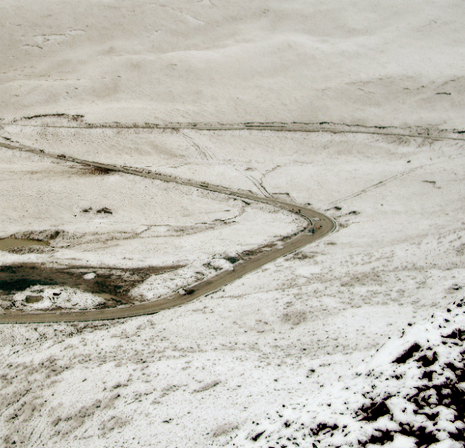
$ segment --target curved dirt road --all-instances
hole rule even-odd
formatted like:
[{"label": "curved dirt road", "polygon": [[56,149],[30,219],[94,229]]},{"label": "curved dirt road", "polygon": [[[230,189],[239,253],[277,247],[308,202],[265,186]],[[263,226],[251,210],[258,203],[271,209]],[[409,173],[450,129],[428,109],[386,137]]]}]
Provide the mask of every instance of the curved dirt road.
[{"label": "curved dirt road", "polygon": [[108,320],[154,314],[163,310],[179,306],[213,292],[274,260],[297,250],[333,232],[337,227],[335,221],[327,216],[312,209],[272,198],[258,196],[248,191],[236,191],[224,187],[196,181],[180,179],[163,174],[135,168],[99,163],[62,155],[56,156],[31,147],[13,145],[1,142],[0,147],[34,153],[46,157],[87,166],[103,168],[112,171],[168,182],[172,182],[252,201],[260,202],[292,212],[307,220],[307,227],[275,248],[244,261],[237,263],[232,271],[225,271],[189,287],[187,294],[174,293],[160,300],[124,307],[72,312],[54,312],[32,313],[8,312],[0,315],[0,324],[76,322]]}]

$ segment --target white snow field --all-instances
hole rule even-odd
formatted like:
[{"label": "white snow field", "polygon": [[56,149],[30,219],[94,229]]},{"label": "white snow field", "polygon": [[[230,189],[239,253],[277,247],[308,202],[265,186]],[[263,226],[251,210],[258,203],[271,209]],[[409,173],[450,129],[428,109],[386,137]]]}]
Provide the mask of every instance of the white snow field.
[{"label": "white snow field", "polygon": [[[90,448],[307,447],[363,446],[460,448],[464,446],[464,414],[465,166],[464,118],[465,4],[457,0],[432,1],[245,1],[35,0],[5,0],[0,3],[0,143],[31,145],[48,153],[142,168],[311,205],[337,219],[339,231],[293,254],[284,257],[201,299],[155,315],[116,321],[86,323],[0,326],[0,447]],[[277,210],[178,185],[114,173],[100,173],[70,163],[0,147],[0,238],[11,236],[51,239],[49,247],[0,253],[0,268],[15,263],[42,263],[47,266],[89,266],[88,281],[99,267],[130,268],[183,265],[179,270],[152,276],[132,291],[137,300],[154,300],[218,269],[231,269],[226,259],[295,231],[301,224],[294,216]],[[88,128],[86,123],[164,123],[171,122],[332,122],[376,126],[422,126],[432,129],[455,129],[456,140],[379,135],[257,131],[218,131]],[[40,289],[44,301],[24,304],[27,294],[38,294],[34,287],[15,296],[18,307],[39,312],[41,307],[72,309],[99,307],[101,298],[66,287]]]},{"label": "white snow field", "polygon": [[[283,405],[295,410],[291,421],[305,424],[304,431],[295,430],[296,441],[321,422],[335,423],[323,412],[320,422],[317,403],[331,404],[335,383],[357,397],[347,409],[347,420],[364,403],[361,386],[350,386],[362,366],[388,338],[395,340],[409,323],[420,325],[434,313],[443,311],[462,295],[465,278],[463,262],[465,143],[362,135],[299,134],[276,137],[276,149],[282,139],[294,140],[295,153],[289,153],[288,165],[280,170],[299,173],[298,153],[306,148],[309,161],[323,152],[322,161],[307,182],[287,182],[284,175],[269,178],[302,202],[312,201],[337,219],[340,225],[338,233],[266,267],[196,302],[152,316],[107,323],[58,325],[13,325],[1,327],[3,370],[3,435],[5,444],[90,447],[131,446],[283,446],[279,438],[293,436],[279,416]],[[257,142],[259,134],[250,133],[250,160],[243,158],[248,167],[257,159],[273,160]],[[368,440],[376,425],[363,429],[356,429],[344,438],[357,447],[357,440]],[[155,298],[160,285],[148,283],[148,290]],[[264,175],[263,186],[273,193],[272,183]],[[384,399],[383,390],[375,390],[372,400]],[[342,167],[340,176],[331,177],[336,165]],[[308,435],[299,446],[312,446]],[[399,385],[399,400],[408,393]],[[266,428],[263,439],[252,439]],[[355,175],[343,174],[352,165]],[[113,149],[116,164],[119,149]]]},{"label": "white snow field", "polygon": [[460,0],[422,0],[398,1],[340,0],[331,2],[264,0],[249,1],[127,0],[2,0],[0,7],[1,18],[0,117],[8,119],[47,113],[84,114],[89,121],[153,122],[174,121],[329,121],[379,125],[435,125],[451,127],[463,126],[465,49],[463,45],[464,31],[461,20],[465,7]]},{"label": "white snow field", "polygon": [[105,174],[94,173],[92,169],[45,159],[35,155],[2,148],[0,181],[4,199],[3,205],[9,211],[0,215],[0,237],[17,236],[42,237],[59,231],[59,237],[51,241],[53,251],[40,254],[16,255],[0,251],[0,264],[22,261],[60,262],[64,264],[79,264],[130,267],[137,266],[183,264],[212,260],[223,255],[227,256],[268,243],[283,235],[289,234],[304,226],[305,221],[296,216],[265,205],[247,204],[240,200],[179,185],[115,173]]}]

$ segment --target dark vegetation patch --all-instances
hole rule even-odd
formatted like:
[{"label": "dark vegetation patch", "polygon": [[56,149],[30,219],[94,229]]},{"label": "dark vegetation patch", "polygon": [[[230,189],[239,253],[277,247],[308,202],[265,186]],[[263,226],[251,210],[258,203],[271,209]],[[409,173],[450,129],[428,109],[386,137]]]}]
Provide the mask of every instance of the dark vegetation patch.
[{"label": "dark vegetation patch", "polygon": [[399,364],[403,364],[412,358],[417,352],[421,350],[421,346],[417,343],[414,343],[403,353],[394,360],[393,362]]},{"label": "dark vegetation patch", "polygon": [[370,422],[375,421],[384,416],[390,414],[390,410],[387,405],[385,399],[378,402],[370,403],[365,405],[360,408],[360,420],[364,420]]},{"label": "dark vegetation patch", "polygon": [[255,435],[251,437],[251,440],[255,442],[259,440],[261,436],[266,432],[264,431],[262,431],[255,434]]},{"label": "dark vegetation patch", "polygon": [[[113,214],[113,212],[110,208],[106,207],[102,207],[104,208],[97,209],[95,212],[95,213],[102,214]],[[82,208],[81,213],[90,213],[94,210],[93,209],[92,207],[87,207],[83,209]]]},{"label": "dark vegetation patch", "polygon": [[12,247],[5,249],[6,252],[19,255],[32,254],[42,254],[52,252],[54,251],[54,249],[50,247],[46,246],[38,246],[32,245],[34,246],[26,246]]},{"label": "dark vegetation patch", "polygon": [[103,214],[111,214],[113,213],[112,210],[107,207],[103,207],[103,208],[97,210],[96,213]]},{"label": "dark vegetation patch", "polygon": [[88,173],[94,175],[108,175],[115,172],[115,171],[108,168],[99,166],[93,166],[88,169]]},{"label": "dark vegetation patch", "polygon": [[[130,290],[151,276],[179,268],[182,266],[160,267],[152,267],[125,269],[81,267],[62,268],[46,267],[35,264],[17,264],[19,265],[0,266],[0,295],[6,303],[15,294],[33,286],[65,286],[102,296],[105,300],[104,307],[111,307],[134,302],[134,298],[129,295]],[[95,278],[84,279],[84,274],[95,273]],[[32,304],[34,299],[41,300],[28,295]]]},{"label": "dark vegetation patch", "polygon": [[[429,331],[436,332],[434,337],[420,337],[403,350],[398,350],[397,357],[366,372],[362,384],[357,380],[352,391],[339,402],[334,400],[326,405],[335,412],[323,417],[315,410],[314,418],[300,420],[296,412],[286,415],[280,410],[276,412],[280,426],[273,433],[266,429],[257,433],[258,427],[249,433],[249,440],[264,442],[259,446],[276,447],[337,447],[346,446],[357,447],[386,446],[400,436],[408,437],[408,446],[423,448],[442,441],[448,441],[447,446],[465,446],[465,328],[462,318],[465,299],[461,299],[440,318],[433,317]],[[403,440],[398,438],[399,443],[395,446],[402,446]],[[291,427],[296,430],[289,433]]]},{"label": "dark vegetation patch", "polygon": [[72,235],[68,232],[62,230],[56,229],[47,229],[49,230],[33,231],[27,231],[13,234],[10,238],[14,238],[22,240],[50,241],[61,239],[71,239]]},{"label": "dark vegetation patch", "polygon": [[[393,441],[397,434],[413,438],[417,447],[426,447],[438,442],[444,437],[446,431],[449,439],[463,443],[465,439],[464,427],[465,411],[465,389],[462,385],[465,380],[465,347],[461,350],[455,361],[441,365],[436,351],[431,347],[423,347],[415,342],[405,351],[392,362],[398,364],[415,363],[423,372],[421,376],[423,382],[413,389],[404,399],[412,408],[413,414],[425,417],[427,423],[422,424],[412,421],[397,421],[399,429],[378,429],[366,439],[359,441],[359,446],[363,447],[369,444],[383,445]],[[390,395],[369,402],[358,409],[355,413],[359,421],[375,422],[383,417],[388,416],[395,422],[393,414],[389,406]],[[458,328],[443,337],[443,345],[459,343],[463,348],[465,329]],[[445,409],[449,409],[456,415],[449,430],[445,429],[443,413]],[[317,437],[322,431],[318,424],[311,432]]]},{"label": "dark vegetation patch", "polygon": [[[23,117],[19,120],[32,120],[42,118],[65,118],[74,121],[79,121],[83,119],[84,115],[77,114],[69,115],[71,114],[61,113],[55,113],[53,114],[40,114]],[[13,122],[19,121],[17,120],[13,120]]]},{"label": "dark vegetation patch", "polygon": [[317,257],[317,254],[314,252],[310,252],[298,251],[288,256],[288,260],[306,260],[313,259]]}]

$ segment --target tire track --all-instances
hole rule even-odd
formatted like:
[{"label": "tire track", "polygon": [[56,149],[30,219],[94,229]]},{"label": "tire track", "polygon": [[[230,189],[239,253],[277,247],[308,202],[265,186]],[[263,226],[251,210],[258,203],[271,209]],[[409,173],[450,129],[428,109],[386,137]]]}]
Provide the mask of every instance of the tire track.
[{"label": "tire track", "polygon": [[192,146],[196,151],[202,160],[209,161],[213,160],[214,159],[212,155],[206,150],[201,148],[201,146],[195,142],[195,140],[184,132],[181,131],[180,133],[184,138],[188,144]]},{"label": "tire track", "polygon": [[267,190],[264,186],[263,183],[258,180],[252,176],[246,174],[245,177],[253,183],[257,189],[264,197],[273,198],[273,197]]},{"label": "tire track", "polygon": [[[378,182],[358,191],[351,194],[328,203],[327,207],[332,207],[338,204],[357,197],[374,190],[382,187],[394,181],[409,175],[423,168],[441,164],[444,161],[440,160],[440,161],[429,163],[423,164],[397,174]],[[459,156],[455,157],[448,157],[454,159],[459,159],[465,157],[465,156]],[[325,210],[329,210],[328,208]]]}]

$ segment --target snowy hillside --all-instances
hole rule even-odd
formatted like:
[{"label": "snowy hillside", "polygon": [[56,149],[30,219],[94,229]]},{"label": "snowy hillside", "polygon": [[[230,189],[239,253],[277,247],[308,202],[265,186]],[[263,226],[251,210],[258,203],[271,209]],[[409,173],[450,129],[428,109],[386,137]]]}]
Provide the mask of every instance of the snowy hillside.
[{"label": "snowy hillside", "polygon": [[340,0],[335,2],[262,0],[255,1],[119,0],[94,1],[90,0],[4,0],[0,6],[2,25],[0,32],[2,67],[0,71],[0,116],[7,119],[46,113],[84,114],[89,121],[153,122],[176,121],[327,121],[379,125],[435,125],[465,128],[462,111],[464,106],[464,28],[459,18],[465,15],[464,4],[458,0],[398,1]]},{"label": "snowy hillside", "polygon": [[[378,350],[363,366],[348,374],[342,372],[331,388],[327,385],[319,395],[306,397],[305,404],[286,403],[263,421],[249,423],[247,430],[242,431],[240,439],[231,446],[280,447],[284,446],[353,447],[377,446],[396,447],[462,447],[465,437],[465,347],[465,317],[463,308],[465,304],[463,298],[443,312],[433,315],[426,321],[407,327],[401,337],[395,337]],[[307,375],[318,376],[318,369],[310,368]]]},{"label": "snowy hillside", "polygon": [[[184,298],[195,283],[222,272],[237,272],[238,261],[281,244],[285,237],[304,228],[302,215],[221,192],[237,190],[299,207],[312,207],[338,222],[337,231],[188,303],[147,316],[110,321],[0,325],[0,448],[200,448],[211,447],[312,448],[349,447],[424,448],[465,448],[464,392],[465,292],[465,1],[456,0],[338,0],[334,2],[261,0],[1,0],[0,9],[0,239],[21,239],[21,247],[0,246],[0,313],[71,312],[135,304],[158,300],[175,291]],[[282,128],[245,126],[245,122],[285,122]],[[114,170],[77,162],[73,158],[113,165]],[[215,184],[224,190],[209,191],[193,182]],[[296,122],[317,124],[296,129]],[[116,301],[115,292],[122,292],[125,301]],[[201,130],[201,122],[218,125]]]}]

